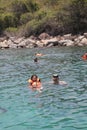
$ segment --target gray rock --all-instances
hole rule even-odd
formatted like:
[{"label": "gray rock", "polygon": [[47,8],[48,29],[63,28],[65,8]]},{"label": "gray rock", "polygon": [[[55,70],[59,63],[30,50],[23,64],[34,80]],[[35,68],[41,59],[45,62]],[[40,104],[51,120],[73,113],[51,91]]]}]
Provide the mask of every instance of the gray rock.
[{"label": "gray rock", "polygon": [[82,34],[85,35],[83,36],[87,38],[87,33]]},{"label": "gray rock", "polygon": [[40,40],[42,41],[44,46],[49,46],[47,45],[53,44],[53,46],[57,46],[59,43],[56,37],[53,38],[48,40]]},{"label": "gray rock", "polygon": [[77,46],[83,46],[83,44],[79,43],[78,42]]},{"label": "gray rock", "polygon": [[63,36],[65,40],[71,40],[72,39],[72,35],[71,34],[67,34]]},{"label": "gray rock", "polygon": [[38,38],[41,40],[44,39],[50,39],[50,35],[46,33],[41,33]]},{"label": "gray rock", "polygon": [[41,41],[37,41],[37,43],[36,41],[37,47],[43,47],[44,45],[45,44]]},{"label": "gray rock", "polygon": [[4,42],[0,42],[0,48],[9,48],[8,41],[6,40],[2,41]]},{"label": "gray rock", "polygon": [[79,42],[83,45],[87,45],[87,38],[84,38]]},{"label": "gray rock", "polygon": [[19,47],[15,44],[11,44],[10,43],[9,48],[15,49]]},{"label": "gray rock", "polygon": [[74,46],[74,42],[70,40],[60,40],[59,42],[61,46]]},{"label": "gray rock", "polygon": [[22,42],[23,40],[24,42],[25,37],[20,37],[22,38],[19,38],[15,40],[13,40],[15,44],[18,44]]},{"label": "gray rock", "polygon": [[35,43],[36,41],[29,38],[28,38],[24,40],[18,44],[18,48],[30,48],[37,47],[37,44]]},{"label": "gray rock", "polygon": [[53,47],[54,46],[53,43],[49,43],[51,44],[47,45],[47,47]]},{"label": "gray rock", "polygon": [[81,34],[77,39],[81,41],[84,37],[85,36],[81,36]]}]

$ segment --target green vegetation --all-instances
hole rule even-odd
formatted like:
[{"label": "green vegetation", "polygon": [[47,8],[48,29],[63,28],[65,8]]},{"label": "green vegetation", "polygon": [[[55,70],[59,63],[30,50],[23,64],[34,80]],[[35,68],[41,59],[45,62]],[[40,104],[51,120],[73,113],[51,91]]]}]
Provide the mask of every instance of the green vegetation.
[{"label": "green vegetation", "polygon": [[67,33],[82,33],[86,31],[87,31],[87,0],[46,0],[0,0],[0,35],[4,34],[25,36],[27,37],[31,35],[38,35],[43,32],[46,32],[51,35],[55,35]]}]

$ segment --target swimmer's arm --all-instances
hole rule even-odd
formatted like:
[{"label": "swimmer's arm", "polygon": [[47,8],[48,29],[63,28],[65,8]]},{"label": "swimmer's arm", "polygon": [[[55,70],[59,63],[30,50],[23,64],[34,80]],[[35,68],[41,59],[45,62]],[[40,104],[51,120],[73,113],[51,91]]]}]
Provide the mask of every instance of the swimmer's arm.
[{"label": "swimmer's arm", "polygon": [[42,92],[43,88],[42,86],[41,88],[37,89],[38,92]]},{"label": "swimmer's arm", "polygon": [[33,89],[33,87],[31,83],[29,83],[29,88]]},{"label": "swimmer's arm", "polygon": [[36,89],[38,92],[42,92],[43,88],[41,83],[40,82],[40,86]]},{"label": "swimmer's arm", "polygon": [[28,81],[29,86],[28,84],[29,89],[30,88],[32,88],[32,85],[30,79]]},{"label": "swimmer's arm", "polygon": [[35,86],[34,88],[32,85],[29,85],[29,88],[33,90],[37,90]]},{"label": "swimmer's arm", "polygon": [[36,90],[35,89],[32,85],[32,83],[30,79],[28,80],[29,86],[28,84],[29,88],[31,88],[32,90]]},{"label": "swimmer's arm", "polygon": [[67,82],[63,81],[59,81],[59,84],[62,85],[67,85]]}]

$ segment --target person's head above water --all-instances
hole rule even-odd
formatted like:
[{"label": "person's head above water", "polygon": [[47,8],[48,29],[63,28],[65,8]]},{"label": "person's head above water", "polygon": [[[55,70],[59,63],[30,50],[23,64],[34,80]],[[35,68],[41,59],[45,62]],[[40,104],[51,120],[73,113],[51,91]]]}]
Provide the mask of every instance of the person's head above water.
[{"label": "person's head above water", "polygon": [[38,58],[36,57],[34,60],[34,62],[38,62]]},{"label": "person's head above water", "polygon": [[38,77],[37,75],[32,75],[31,78],[32,81],[37,81]]},{"label": "person's head above water", "polygon": [[41,92],[42,86],[41,81],[38,77],[37,75],[32,75],[30,79],[28,80],[29,84],[29,87],[33,90],[39,90],[37,91]]},{"label": "person's head above water", "polygon": [[58,74],[53,74],[53,82],[54,84],[58,84],[59,82],[59,78]]}]

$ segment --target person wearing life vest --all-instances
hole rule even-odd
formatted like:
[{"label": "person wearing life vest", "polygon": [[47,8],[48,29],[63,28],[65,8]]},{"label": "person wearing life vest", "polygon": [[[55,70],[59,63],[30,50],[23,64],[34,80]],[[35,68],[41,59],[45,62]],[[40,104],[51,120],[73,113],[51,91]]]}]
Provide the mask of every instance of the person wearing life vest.
[{"label": "person wearing life vest", "polygon": [[41,80],[39,79],[37,75],[33,75],[32,74],[31,79],[28,80],[29,84],[29,86],[32,90],[36,90],[40,91],[42,88]]},{"label": "person wearing life vest", "polygon": [[83,60],[87,60],[87,53],[85,53],[82,57]]}]

